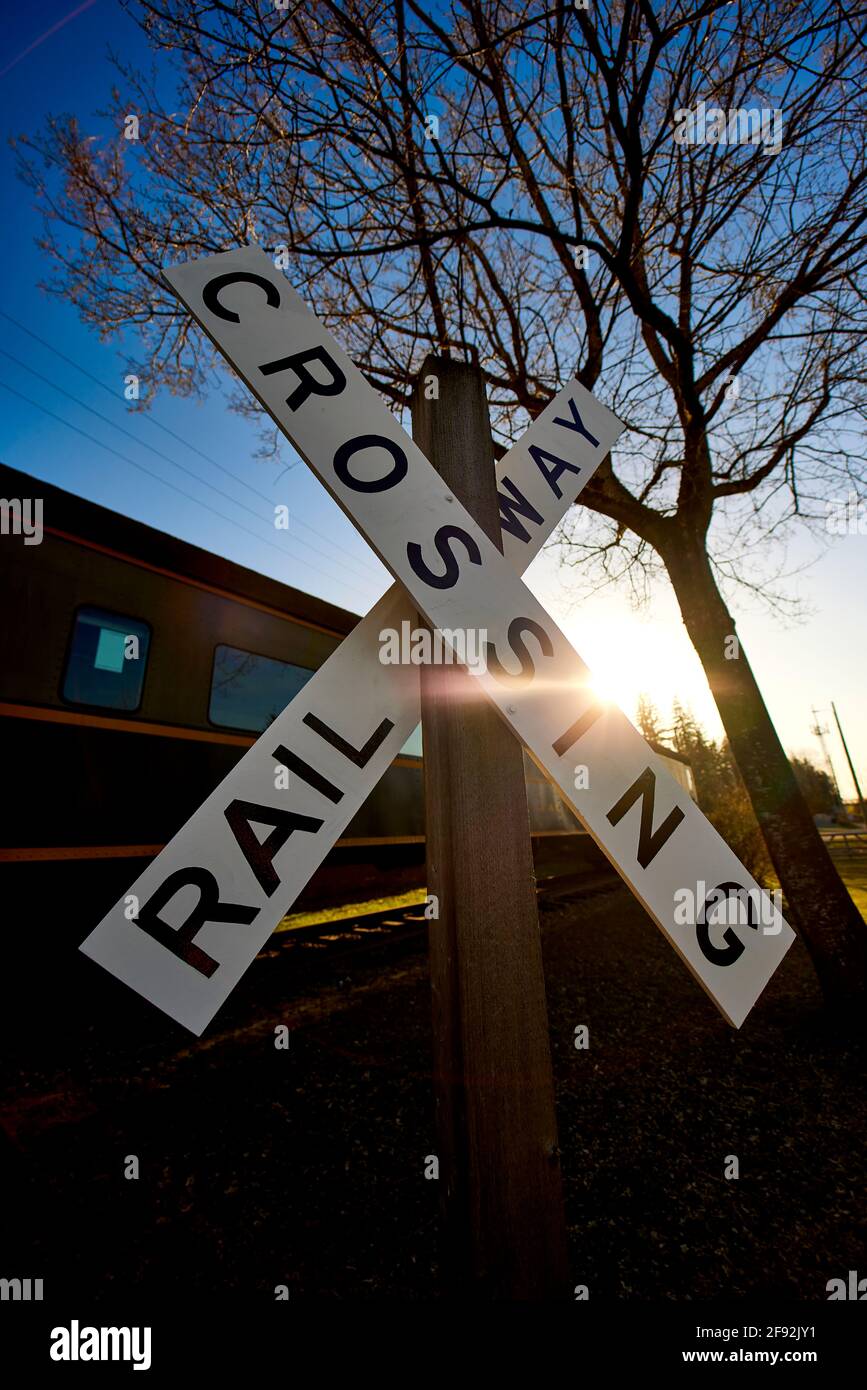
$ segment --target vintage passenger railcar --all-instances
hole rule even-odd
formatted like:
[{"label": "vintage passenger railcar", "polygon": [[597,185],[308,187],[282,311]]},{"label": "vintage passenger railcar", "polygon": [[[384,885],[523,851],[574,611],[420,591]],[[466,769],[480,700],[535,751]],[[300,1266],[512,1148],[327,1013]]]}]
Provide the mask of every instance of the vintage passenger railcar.
[{"label": "vintage passenger railcar", "polygon": [[[175,832],[356,623],[356,615],[0,464],[0,494],[5,499],[42,498],[42,535],[38,545],[8,531],[0,539],[0,718],[4,753],[4,830],[0,847],[7,902],[30,900],[34,885],[56,885],[67,911],[86,928]],[[312,884],[306,899],[347,898],[423,881],[422,749],[418,730],[356,817]],[[532,763],[525,760],[533,836],[577,836],[581,828]],[[689,773],[672,754],[668,764],[683,781]]]}]

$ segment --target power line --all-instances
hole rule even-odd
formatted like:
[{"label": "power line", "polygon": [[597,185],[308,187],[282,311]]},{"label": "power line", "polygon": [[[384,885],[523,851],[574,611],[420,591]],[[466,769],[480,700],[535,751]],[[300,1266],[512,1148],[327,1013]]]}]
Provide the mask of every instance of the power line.
[{"label": "power line", "polygon": [[[137,444],[141,444],[133,433],[78,398],[54,381],[23,362],[5,349],[0,348],[0,352],[19,367],[28,372],[55,391],[59,392],[79,407],[87,410],[99,420],[116,429]],[[271,521],[259,513],[212,484],[208,483],[193,471],[175,461],[161,451],[151,446],[143,445],[150,452],[199,482],[203,482],[220,496],[245,510],[258,520]]]},{"label": "power line", "polygon": [[[140,414],[140,418],[167,434],[225,474],[270,504],[274,501],[247,480],[238,475],[172,429],[149,414]],[[7,312],[0,308],[0,315],[63,361],[86,377],[116,401],[116,392],[94,374]],[[294,522],[327,544],[340,549],[338,544],[309,524],[296,517]],[[353,563],[363,565],[370,574],[376,574],[374,568],[365,561],[351,557]],[[141,445],[146,448],[151,446]]]},{"label": "power line", "polygon": [[[270,526],[272,518],[259,512],[233,497],[192,470],[152,446],[144,444],[126,427],[115,422],[46,376],[22,361],[6,349],[0,348],[0,353],[51,388],[59,392],[79,407],[88,411],[98,419],[132,440],[138,447],[142,447],[216,493],[234,505],[243,509],[256,519]],[[313,551],[333,564],[339,564],[353,578],[357,579],[346,566],[344,562],[335,559],[310,543],[300,538],[293,538],[296,543]]]},{"label": "power line", "polygon": [[[1,380],[0,387],[83,437],[115,457],[129,464],[177,493],[207,510],[224,521],[244,531],[259,542],[267,544],[279,552],[284,560],[291,558],[283,548],[271,541],[261,537],[245,525],[222,513],[205,502],[165,479],[137,461],[105,444],[95,437]],[[311,569],[327,578],[332,578],[316,567],[311,565]]]},{"label": "power line", "polygon": [[[0,315],[82,374],[116,400],[116,392],[94,374],[5,311],[0,308]],[[171,436],[177,441],[228,475],[243,483],[266,501],[270,500],[250,483],[243,480],[197,446],[184,438],[175,431],[150,415],[142,415],[141,417]]]}]

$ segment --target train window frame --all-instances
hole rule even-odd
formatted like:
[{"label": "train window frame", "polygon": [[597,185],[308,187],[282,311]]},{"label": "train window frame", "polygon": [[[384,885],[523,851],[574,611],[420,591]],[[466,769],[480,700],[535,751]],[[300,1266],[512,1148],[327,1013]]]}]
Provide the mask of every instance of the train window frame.
[{"label": "train window frame", "polygon": [[[123,613],[95,602],[86,602],[75,605],[69,627],[66,648],[57,691],[62,703],[74,708],[98,711],[120,717],[140,712],[144,701],[149,671],[154,632],[152,624],[142,617],[129,613]],[[121,706],[92,700],[76,699],[66,692],[80,618],[84,612],[99,614],[117,622],[125,629],[133,623],[146,637],[145,651],[140,659],[143,663],[136,705]],[[139,636],[143,635],[137,632],[126,635]]]},{"label": "train window frame", "polygon": [[[217,655],[219,648],[224,647],[237,652],[243,652],[245,656],[257,657],[300,670],[310,671],[310,679],[319,668],[302,667],[296,662],[288,661],[265,652],[239,647],[230,642],[218,642],[213,646],[206,716],[208,724],[214,728],[259,737],[271,726],[266,724],[265,729],[251,729],[242,725],[217,722],[212,716],[211,711]],[[423,753],[404,752],[402,747],[395,756],[415,766],[423,766]],[[293,698],[302,692],[303,685]],[[416,733],[415,728],[407,741]],[[417,727],[421,730],[421,723]]]},{"label": "train window frame", "polygon": [[[252,729],[236,723],[219,722],[212,717],[212,702],[218,649],[223,648],[236,652],[240,652],[247,656],[258,658],[298,670],[309,672],[309,681],[319,668],[303,666],[296,662],[275,656],[270,652],[257,651],[237,646],[233,642],[221,641],[213,645],[206,715],[208,724],[215,729],[235,732],[258,738],[271,726],[267,723],[263,729]],[[302,684],[296,695],[304,688]],[[287,707],[283,706],[278,715]]]}]

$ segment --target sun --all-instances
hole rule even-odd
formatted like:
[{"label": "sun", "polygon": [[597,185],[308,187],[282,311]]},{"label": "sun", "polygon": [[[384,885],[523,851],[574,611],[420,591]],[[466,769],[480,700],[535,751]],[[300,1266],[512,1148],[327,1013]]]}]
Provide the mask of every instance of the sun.
[{"label": "sun", "polygon": [[647,618],[622,610],[618,612],[574,614],[563,623],[564,630],[590,667],[593,690],[603,702],[615,704],[634,724],[640,697],[646,696],[655,706],[663,731],[670,727],[674,701],[689,709],[712,736],[719,726],[719,719],[702,667],[680,621]]}]

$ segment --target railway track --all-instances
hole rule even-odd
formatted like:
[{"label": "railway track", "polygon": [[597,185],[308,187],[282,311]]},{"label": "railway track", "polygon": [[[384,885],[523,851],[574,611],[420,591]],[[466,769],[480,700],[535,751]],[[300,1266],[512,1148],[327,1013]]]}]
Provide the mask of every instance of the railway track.
[{"label": "railway track", "polygon": [[[258,958],[277,960],[302,957],[327,956],[330,961],[339,962],[344,959],[360,960],[378,953],[391,954],[390,948],[410,949],[425,943],[428,927],[437,925],[425,918],[424,893],[403,895],[419,899],[409,903],[391,902],[381,909],[369,910],[372,904],[362,903],[336,909],[333,914],[311,914],[326,920],[309,921],[299,914],[299,921],[286,917]],[[573,874],[553,874],[537,879],[537,894],[540,912],[611,891],[621,882],[615,871],[607,866],[602,869]]]}]

